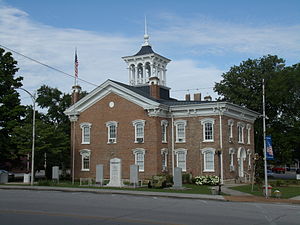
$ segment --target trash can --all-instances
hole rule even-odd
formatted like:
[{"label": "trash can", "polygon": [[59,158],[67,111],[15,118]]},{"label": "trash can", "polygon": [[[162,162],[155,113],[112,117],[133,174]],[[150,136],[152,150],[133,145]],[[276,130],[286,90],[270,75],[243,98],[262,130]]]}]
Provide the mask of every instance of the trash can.
[{"label": "trash can", "polygon": [[0,184],[3,184],[8,183],[8,172],[4,170],[0,170]]},{"label": "trash can", "polygon": [[274,194],[276,198],[280,198],[282,194],[280,190],[276,190],[275,189]]},{"label": "trash can", "polygon": [[267,191],[269,198],[272,194],[272,186],[270,185],[268,185],[267,190],[264,189],[266,189],[264,184],[263,186],[263,192],[264,196],[266,196],[266,192]]},{"label": "trash can", "polygon": [[217,187],[212,187],[211,190],[212,195],[217,195]]},{"label": "trash can", "polygon": [[30,173],[24,173],[23,182],[24,183],[30,183]]}]

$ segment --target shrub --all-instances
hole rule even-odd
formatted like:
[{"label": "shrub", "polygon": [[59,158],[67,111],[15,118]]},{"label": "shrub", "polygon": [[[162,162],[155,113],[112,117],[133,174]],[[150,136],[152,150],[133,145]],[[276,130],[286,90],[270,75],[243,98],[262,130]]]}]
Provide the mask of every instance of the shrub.
[{"label": "shrub", "polygon": [[207,175],[209,176],[196,176],[195,179],[195,184],[198,185],[212,185],[210,186],[218,185],[219,183],[219,177],[217,176],[211,175]]},{"label": "shrub", "polygon": [[189,173],[186,173],[182,174],[182,181],[184,184],[188,184],[192,183],[192,175]]}]

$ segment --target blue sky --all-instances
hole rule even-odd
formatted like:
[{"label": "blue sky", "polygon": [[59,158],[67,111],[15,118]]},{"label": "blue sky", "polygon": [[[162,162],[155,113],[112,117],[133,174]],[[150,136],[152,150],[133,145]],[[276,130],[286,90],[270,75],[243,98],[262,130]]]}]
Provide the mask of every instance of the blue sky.
[{"label": "blue sky", "polygon": [[[101,0],[97,1],[61,0],[42,1],[38,0],[0,0],[0,44],[10,48],[70,74],[74,74],[74,48],[78,47],[79,67],[79,77],[98,85],[110,78],[128,84],[128,78],[126,65],[120,57],[135,54],[140,48],[143,42],[144,22],[144,16],[147,16],[150,39],[154,51],[172,60],[168,66],[167,77],[167,85],[172,88],[171,96],[181,98],[188,92],[192,94],[200,91],[204,95],[218,96],[212,92],[213,83],[220,81],[222,73],[228,71],[231,66],[236,65],[249,58],[258,58],[268,54],[275,54],[285,59],[288,66],[299,62],[300,48],[300,1],[296,0],[281,1],[277,0],[244,1],[240,0],[187,0],[183,1],[167,0],[140,1],[134,0]],[[24,88],[34,91],[44,84],[59,88],[65,92],[70,92],[73,79],[32,62],[18,55],[14,55],[19,64],[20,70],[18,74],[24,77]],[[85,83],[80,83],[84,90],[90,91],[95,87]],[[26,96],[22,94],[23,102],[30,104]]]}]

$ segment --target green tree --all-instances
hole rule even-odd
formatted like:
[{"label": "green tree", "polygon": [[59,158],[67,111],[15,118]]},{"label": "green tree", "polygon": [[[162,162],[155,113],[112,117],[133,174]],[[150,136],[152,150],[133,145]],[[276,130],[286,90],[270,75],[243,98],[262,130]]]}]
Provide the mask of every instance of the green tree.
[{"label": "green tree", "polygon": [[[63,169],[69,162],[69,136],[58,126],[49,122],[47,116],[41,113],[36,112],[36,127],[35,150],[35,171],[40,170],[45,168],[45,162],[46,162],[47,175],[50,179],[52,166],[59,166]],[[12,139],[19,150],[19,155],[31,155],[32,137],[32,107],[27,107],[26,115],[21,126],[14,127]]]},{"label": "green tree", "polygon": [[[257,112],[262,113],[262,79],[265,79],[267,126],[267,133],[273,136],[273,145],[277,159],[284,163],[290,162],[293,154],[297,153],[299,148],[299,125],[300,111],[299,107],[300,95],[299,91],[300,81],[299,64],[289,67],[285,67],[284,60],[276,56],[268,55],[258,59],[249,59],[243,62],[238,66],[231,67],[229,71],[223,74],[221,82],[215,84],[214,90],[221,96],[220,99],[244,106]],[[262,118],[258,118],[255,123],[255,148],[258,153],[262,154],[263,145]]]},{"label": "green tree", "polygon": [[16,77],[16,73],[18,70],[17,63],[12,56],[11,52],[4,52],[6,51],[0,47],[0,165],[11,160],[16,159],[17,155],[16,149],[11,139],[13,129],[19,125],[21,118],[24,113],[24,107],[20,105],[19,93],[15,90],[22,86],[22,77]]}]

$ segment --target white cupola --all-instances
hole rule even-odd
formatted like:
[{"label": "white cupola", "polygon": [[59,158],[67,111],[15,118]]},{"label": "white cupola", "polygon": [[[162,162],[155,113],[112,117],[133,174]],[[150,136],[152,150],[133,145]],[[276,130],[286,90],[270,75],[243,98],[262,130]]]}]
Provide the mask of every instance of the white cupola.
[{"label": "white cupola", "polygon": [[132,56],[128,56],[122,57],[128,66],[129,78],[129,84],[133,86],[142,86],[149,85],[149,77],[157,77],[160,86],[166,86],[166,70],[167,72],[166,66],[171,60],[160,55],[154,52],[149,42],[149,36],[147,32],[147,23],[145,17],[145,27],[144,42],[139,52]]}]

